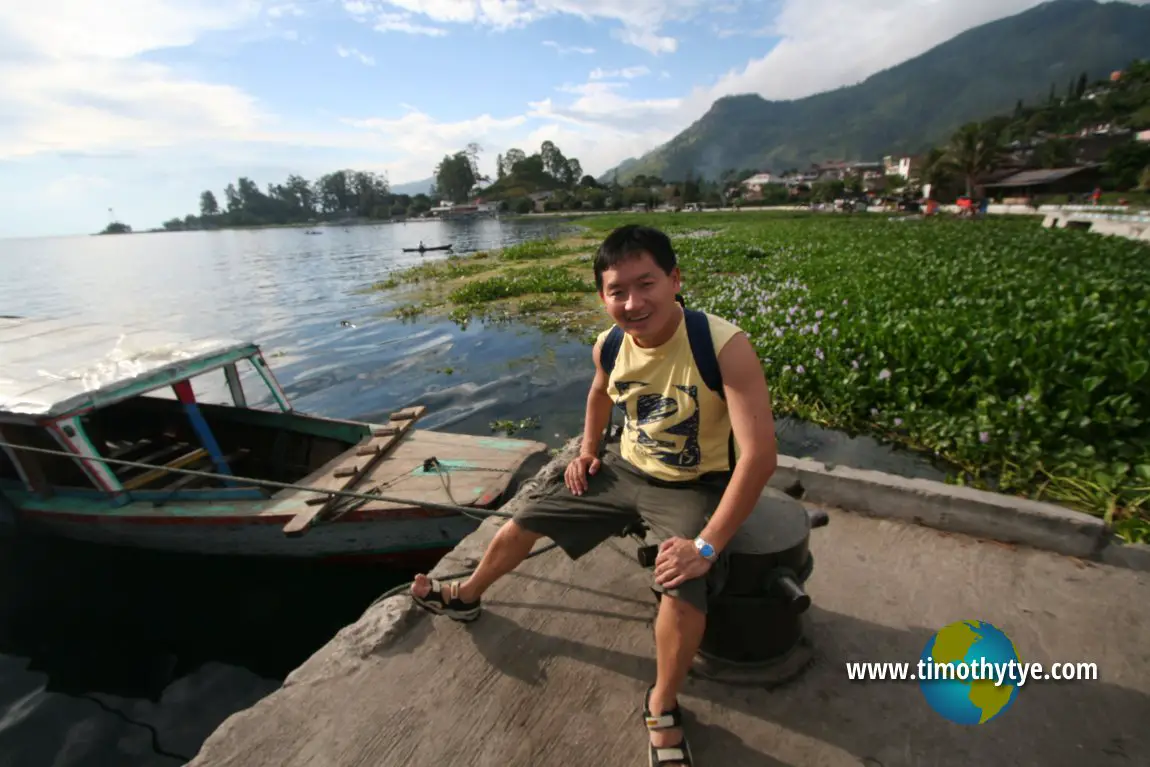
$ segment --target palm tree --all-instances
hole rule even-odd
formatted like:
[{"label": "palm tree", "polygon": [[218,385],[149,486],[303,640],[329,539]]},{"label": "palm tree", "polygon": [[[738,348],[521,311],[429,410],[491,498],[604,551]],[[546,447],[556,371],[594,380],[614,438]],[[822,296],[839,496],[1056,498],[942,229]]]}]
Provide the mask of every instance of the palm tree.
[{"label": "palm tree", "polygon": [[936,147],[932,147],[925,156],[920,174],[920,180],[922,184],[928,184],[937,187],[947,183],[953,171],[948,165],[945,151]]},{"label": "palm tree", "polygon": [[979,123],[970,123],[959,129],[952,137],[945,150],[945,164],[965,178],[966,192],[968,197],[973,195],[973,189],[976,178],[996,166],[1004,154],[1004,147],[999,132]]}]

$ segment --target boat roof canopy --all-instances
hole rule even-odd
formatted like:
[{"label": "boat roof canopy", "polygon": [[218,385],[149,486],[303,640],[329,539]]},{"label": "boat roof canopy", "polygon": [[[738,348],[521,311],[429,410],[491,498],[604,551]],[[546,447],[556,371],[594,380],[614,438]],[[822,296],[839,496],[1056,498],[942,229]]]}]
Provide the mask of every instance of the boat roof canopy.
[{"label": "boat roof canopy", "polygon": [[260,350],[256,342],[214,337],[198,337],[164,331],[63,319],[35,319],[0,317],[0,414],[49,419],[83,410],[102,406],[183,380],[253,355]]}]

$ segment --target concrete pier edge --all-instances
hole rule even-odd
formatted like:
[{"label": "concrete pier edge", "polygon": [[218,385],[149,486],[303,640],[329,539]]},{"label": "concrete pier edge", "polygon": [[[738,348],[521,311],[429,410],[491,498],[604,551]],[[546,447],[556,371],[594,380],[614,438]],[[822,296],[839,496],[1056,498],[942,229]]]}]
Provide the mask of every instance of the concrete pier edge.
[{"label": "concrete pier edge", "polygon": [[891,518],[940,530],[1011,544],[1018,544],[1115,566],[1150,572],[1150,545],[1129,544],[1113,534],[1101,518],[1054,504],[923,479],[914,479],[843,466],[832,466],[813,460],[780,455],[778,468],[769,485],[789,492],[804,501],[876,517]]}]

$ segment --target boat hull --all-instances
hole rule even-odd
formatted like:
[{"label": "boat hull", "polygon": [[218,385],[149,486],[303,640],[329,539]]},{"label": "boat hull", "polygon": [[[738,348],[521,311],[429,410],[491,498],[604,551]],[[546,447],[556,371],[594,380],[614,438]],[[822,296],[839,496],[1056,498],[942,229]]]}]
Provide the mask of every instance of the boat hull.
[{"label": "boat hull", "polygon": [[461,515],[431,516],[409,516],[393,520],[345,518],[315,525],[300,535],[287,536],[282,529],[290,517],[277,516],[253,516],[228,518],[103,516],[20,509],[18,513],[20,526],[28,531],[91,544],[214,556],[332,561],[363,561],[399,563],[435,562],[477,528],[479,522]]}]

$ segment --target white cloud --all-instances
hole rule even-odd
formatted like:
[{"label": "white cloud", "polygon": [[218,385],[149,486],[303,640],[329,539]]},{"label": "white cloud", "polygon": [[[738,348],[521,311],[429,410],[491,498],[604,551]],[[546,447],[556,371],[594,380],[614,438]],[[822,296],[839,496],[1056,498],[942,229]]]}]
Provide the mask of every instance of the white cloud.
[{"label": "white cloud", "polygon": [[674,53],[678,47],[678,41],[674,38],[659,35],[650,28],[624,27],[625,28],[612,30],[612,35],[623,42],[640,48],[656,55],[662,53]]},{"label": "white cloud", "polygon": [[648,67],[640,65],[614,70],[605,70],[601,68],[597,68],[591,72],[589,76],[591,80],[604,80],[620,78],[627,79],[634,79],[648,75],[652,72]]},{"label": "white cloud", "polygon": [[564,55],[568,53],[574,53],[586,55],[595,54],[596,48],[575,46],[566,46],[552,40],[545,40],[541,42],[544,46],[554,48],[560,55]]},{"label": "white cloud", "polygon": [[246,0],[107,0],[98,4],[84,0],[61,0],[55,3],[17,7],[0,3],[0,34],[9,55],[0,60],[0,112],[16,117],[0,125],[0,158],[22,157],[46,151],[94,152],[129,147],[136,149],[173,144],[183,141],[241,137],[259,130],[269,119],[253,98],[233,86],[201,82],[180,76],[167,67],[135,58],[142,53],[191,44],[206,33],[240,28],[259,21],[259,4]]},{"label": "white cloud", "polygon": [[376,63],[374,57],[364,53],[355,48],[347,48],[341,45],[336,45],[336,53],[342,58],[355,58],[365,65],[373,67]]},{"label": "white cloud", "polygon": [[436,37],[446,35],[447,31],[441,28],[411,22],[412,15],[408,13],[396,13],[384,12],[375,17],[374,30],[381,32],[395,32]]},{"label": "white cloud", "polygon": [[269,6],[266,12],[268,17],[274,19],[289,16],[299,17],[304,15],[303,9],[291,2]]},{"label": "white cloud", "polygon": [[345,118],[342,122],[359,130],[360,134],[349,137],[352,144],[362,144],[364,139],[377,143],[399,157],[394,161],[381,163],[380,167],[387,170],[389,177],[397,183],[426,178],[442,157],[460,151],[470,142],[476,142],[485,149],[484,155],[492,166],[489,172],[494,173],[494,156],[499,149],[491,148],[510,146],[528,119],[524,114],[499,119],[488,114],[465,120],[450,122],[439,122],[425,112],[411,108],[403,116],[396,118]]},{"label": "white cloud", "polygon": [[658,33],[663,25],[670,22],[687,20],[708,9],[708,0],[628,0],[624,3],[613,0],[345,0],[344,8],[355,17],[361,19],[387,12],[388,8],[423,17],[438,24],[460,24],[488,26],[498,30],[520,28],[544,18],[557,15],[573,16],[591,22],[602,19],[619,23],[621,28],[612,29],[612,35],[626,44],[641,48],[653,54],[672,53],[677,50],[678,40]]},{"label": "white cloud", "polygon": [[70,174],[48,182],[43,190],[42,199],[45,203],[60,204],[68,202],[76,202],[89,197],[95,193],[104,191],[112,187],[112,182],[106,177],[81,174]]}]

